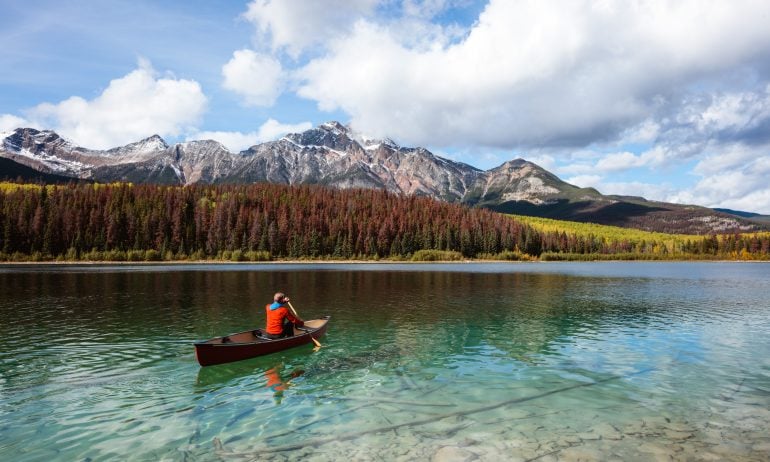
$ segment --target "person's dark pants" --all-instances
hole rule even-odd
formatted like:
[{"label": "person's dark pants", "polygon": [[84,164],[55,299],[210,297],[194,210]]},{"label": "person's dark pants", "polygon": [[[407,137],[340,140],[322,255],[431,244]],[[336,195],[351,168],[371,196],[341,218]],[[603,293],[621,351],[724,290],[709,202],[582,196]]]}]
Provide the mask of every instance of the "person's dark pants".
[{"label": "person's dark pants", "polygon": [[276,339],[294,336],[294,327],[292,323],[288,320],[284,320],[283,326],[283,330],[281,334],[270,334],[266,332],[263,334],[267,337],[271,339]]}]

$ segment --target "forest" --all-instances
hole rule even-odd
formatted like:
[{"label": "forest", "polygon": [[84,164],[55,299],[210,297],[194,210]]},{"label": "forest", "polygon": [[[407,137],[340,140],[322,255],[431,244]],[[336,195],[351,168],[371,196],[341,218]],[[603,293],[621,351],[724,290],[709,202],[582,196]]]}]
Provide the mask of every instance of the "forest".
[{"label": "forest", "polygon": [[638,229],[588,223],[515,215],[513,218],[535,228],[541,235],[543,252],[539,257],[544,260],[665,259],[707,259],[764,260],[770,259],[770,232],[758,232],[741,234],[703,235],[673,234],[644,231]]},{"label": "forest", "polygon": [[118,184],[81,184],[51,185],[0,183],[0,261],[193,261],[206,260],[251,261],[303,259],[366,260],[450,260],[473,259],[508,260],[665,259],[768,259],[770,252],[770,233],[746,235],[688,236],[651,233],[647,236],[627,235],[613,227],[602,227],[587,233],[566,225],[544,226],[539,222],[528,222],[528,217],[511,216],[423,197],[399,195],[379,190],[342,190],[307,185],[293,186],[269,184],[173,186]]}]

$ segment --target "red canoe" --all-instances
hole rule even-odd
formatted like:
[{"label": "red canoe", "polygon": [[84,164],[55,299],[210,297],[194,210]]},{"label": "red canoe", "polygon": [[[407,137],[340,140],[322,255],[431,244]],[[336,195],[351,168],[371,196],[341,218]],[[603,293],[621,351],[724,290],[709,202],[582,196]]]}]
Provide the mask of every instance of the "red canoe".
[{"label": "red canoe", "polygon": [[258,329],[231,334],[223,337],[218,337],[194,344],[196,357],[201,366],[206,366],[238,361],[272,353],[310,343],[325,334],[330,315],[323,318],[305,321],[302,328],[294,328],[294,336],[277,339],[269,339],[261,336],[262,330]]}]

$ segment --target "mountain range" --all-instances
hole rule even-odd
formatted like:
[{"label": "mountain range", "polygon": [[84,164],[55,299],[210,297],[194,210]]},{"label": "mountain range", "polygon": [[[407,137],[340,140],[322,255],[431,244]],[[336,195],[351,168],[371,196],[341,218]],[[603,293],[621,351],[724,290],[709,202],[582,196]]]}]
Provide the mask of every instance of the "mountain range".
[{"label": "mountain range", "polygon": [[392,140],[368,137],[337,122],[328,122],[301,133],[289,134],[277,140],[255,145],[236,154],[214,140],[191,141],[170,145],[156,135],[128,145],[107,150],[94,150],[75,145],[52,131],[22,128],[0,135],[0,171],[6,179],[18,177],[47,182],[77,181],[152,183],[174,185],[266,182],[288,184],[316,184],[338,188],[376,188],[404,194],[429,196],[440,200],[490,208],[502,212],[599,223],[656,231],[698,234],[753,231],[767,228],[762,216],[743,216],[736,212],[650,201],[640,197],[603,195],[593,188],[580,188],[560,180],[557,176],[529,161],[517,158],[487,171],[437,156],[423,147],[409,148],[400,146]]}]

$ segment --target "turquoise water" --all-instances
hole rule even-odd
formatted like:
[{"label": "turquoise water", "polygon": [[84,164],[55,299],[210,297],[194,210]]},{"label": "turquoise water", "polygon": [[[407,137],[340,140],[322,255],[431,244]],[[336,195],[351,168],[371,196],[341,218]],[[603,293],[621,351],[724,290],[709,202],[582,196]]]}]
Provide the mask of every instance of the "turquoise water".
[{"label": "turquoise water", "polygon": [[[0,460],[350,460],[770,460],[770,263],[618,263],[289,265],[17,266],[0,268]],[[263,325],[263,308],[276,290],[286,291],[303,317],[333,316],[320,351],[309,346],[237,363],[199,368],[191,344],[195,341]]]}]

